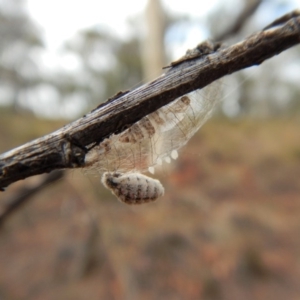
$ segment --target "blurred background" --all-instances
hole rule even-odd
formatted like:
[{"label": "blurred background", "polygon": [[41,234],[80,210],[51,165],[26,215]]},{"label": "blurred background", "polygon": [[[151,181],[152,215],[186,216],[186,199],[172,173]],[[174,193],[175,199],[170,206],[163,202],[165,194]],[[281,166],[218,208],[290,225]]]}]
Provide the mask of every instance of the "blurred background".
[{"label": "blurred background", "polygon": [[[179,154],[179,159],[163,172],[157,175],[166,188],[165,196],[154,203],[137,207],[127,206],[117,201],[111,193],[103,188],[98,177],[84,174],[79,170],[60,172],[34,177],[15,183],[0,195],[0,300],[13,299],[257,299],[299,299],[300,295],[300,136],[299,132],[300,118],[300,47],[296,46],[262,64],[230,76],[223,82],[224,96],[214,115]],[[300,0],[223,0],[200,1],[143,0],[136,1],[0,0],[0,148],[2,152],[49,133],[80,117],[120,90],[132,89],[162,74],[162,68],[207,38],[223,41],[227,45],[237,42],[266,26],[276,18],[300,6]]]}]

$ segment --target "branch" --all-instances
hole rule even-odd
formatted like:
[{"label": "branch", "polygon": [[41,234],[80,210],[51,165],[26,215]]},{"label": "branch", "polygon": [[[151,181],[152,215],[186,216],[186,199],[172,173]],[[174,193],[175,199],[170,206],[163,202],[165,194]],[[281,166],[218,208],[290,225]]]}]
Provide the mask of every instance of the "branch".
[{"label": "branch", "polygon": [[216,51],[210,54],[183,57],[179,63],[173,63],[167,72],[153,81],[127,93],[120,93],[88,114],[57,131],[0,155],[0,190],[16,181],[31,176],[63,168],[77,168],[84,167],[84,158],[87,151],[113,133],[120,132],[130,125],[138,121],[145,116],[179,97],[192,91],[203,87],[224,76],[254,65],[258,65],[267,59],[278,54],[300,42],[300,11],[295,11],[281,18],[279,22],[275,22],[275,27],[269,26],[263,30],[234,45],[224,48],[215,49]]},{"label": "branch", "polygon": [[245,0],[245,6],[243,10],[233,24],[229,27],[223,32],[215,37],[214,36],[215,40],[220,41],[224,40],[235,34],[239,32],[246,22],[254,13],[260,5],[261,4],[263,0],[255,0],[249,1]]},{"label": "branch", "polygon": [[4,221],[11,215],[19,209],[30,199],[37,193],[54,182],[59,180],[63,178],[64,172],[60,170],[59,171],[55,171],[42,177],[38,182],[33,185],[24,186],[19,189],[15,194],[8,199],[3,199],[4,205],[1,205],[0,210],[0,229]]}]

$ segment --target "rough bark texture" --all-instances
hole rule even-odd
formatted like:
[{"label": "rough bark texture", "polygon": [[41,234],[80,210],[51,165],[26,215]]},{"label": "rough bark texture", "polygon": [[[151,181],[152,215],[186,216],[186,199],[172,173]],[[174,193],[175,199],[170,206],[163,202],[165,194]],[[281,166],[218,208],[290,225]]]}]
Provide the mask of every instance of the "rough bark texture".
[{"label": "rough bark texture", "polygon": [[81,118],[65,126],[57,131],[0,155],[0,190],[16,181],[31,176],[63,168],[79,168],[84,166],[84,159],[86,151],[113,133],[119,132],[162,106],[187,93],[203,87],[220,78],[250,66],[261,64],[265,60],[276,55],[300,42],[300,11],[295,11],[273,22],[274,26],[269,26],[264,30],[249,37],[243,41],[229,47],[219,49],[213,53],[198,57],[184,59],[179,63],[169,68],[166,73],[149,83],[129,92],[119,94]]}]

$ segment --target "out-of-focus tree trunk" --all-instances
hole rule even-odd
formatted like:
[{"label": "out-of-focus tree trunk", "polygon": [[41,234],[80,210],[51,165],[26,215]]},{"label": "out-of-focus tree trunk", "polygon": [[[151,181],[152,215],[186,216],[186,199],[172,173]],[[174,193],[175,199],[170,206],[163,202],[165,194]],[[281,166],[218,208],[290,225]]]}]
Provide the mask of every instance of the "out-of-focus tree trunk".
[{"label": "out-of-focus tree trunk", "polygon": [[166,24],[165,19],[165,13],[161,4],[160,0],[148,0],[148,2],[145,13],[146,28],[146,32],[142,47],[143,67],[143,74],[145,81],[148,81],[155,78],[160,75],[162,68],[165,64],[164,36]]}]

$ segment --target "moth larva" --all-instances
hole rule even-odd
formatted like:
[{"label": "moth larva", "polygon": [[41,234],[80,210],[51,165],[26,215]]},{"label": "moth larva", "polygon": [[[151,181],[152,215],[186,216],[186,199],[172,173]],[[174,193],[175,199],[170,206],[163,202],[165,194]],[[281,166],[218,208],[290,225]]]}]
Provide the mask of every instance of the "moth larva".
[{"label": "moth larva", "polygon": [[102,177],[102,183],[121,201],[127,204],[141,204],[150,202],[154,201],[158,198],[164,194],[164,188],[158,180],[149,177],[138,173],[126,173],[124,174],[116,172],[105,172]]}]

